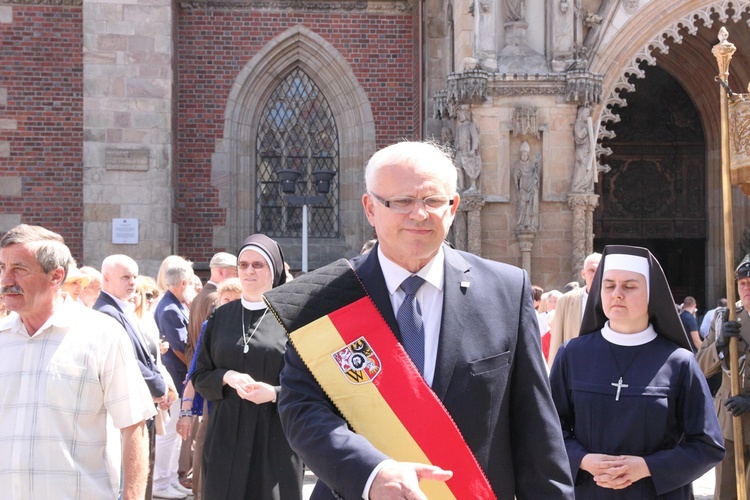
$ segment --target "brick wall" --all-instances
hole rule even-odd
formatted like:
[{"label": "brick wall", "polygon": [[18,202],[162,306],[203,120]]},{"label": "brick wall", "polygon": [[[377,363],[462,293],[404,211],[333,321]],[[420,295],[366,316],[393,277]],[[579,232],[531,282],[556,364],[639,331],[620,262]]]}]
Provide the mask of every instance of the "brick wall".
[{"label": "brick wall", "polygon": [[210,185],[211,157],[217,139],[222,138],[227,98],[239,72],[261,48],[279,34],[296,25],[303,24],[333,45],[346,59],[369,98],[376,127],[376,140],[378,149],[404,138],[415,138],[418,134],[415,128],[417,114],[415,82],[416,46],[414,14],[313,13],[183,10],[179,12],[178,37],[178,76],[179,92],[178,115],[178,154],[179,182],[177,201],[180,230],[179,247],[196,262],[207,261],[215,250],[212,246],[212,226],[225,224],[225,215],[218,207],[217,193]]},{"label": "brick wall", "polygon": [[12,6],[12,20],[0,23],[0,83],[4,98],[0,103],[0,143],[8,146],[0,158],[0,182],[7,187],[11,183],[19,187],[14,193],[4,190],[0,200],[0,214],[17,215],[20,222],[43,225],[63,235],[74,256],[80,260],[82,253],[83,186],[82,179],[83,110],[82,91],[82,13],[80,7],[54,6]]}]

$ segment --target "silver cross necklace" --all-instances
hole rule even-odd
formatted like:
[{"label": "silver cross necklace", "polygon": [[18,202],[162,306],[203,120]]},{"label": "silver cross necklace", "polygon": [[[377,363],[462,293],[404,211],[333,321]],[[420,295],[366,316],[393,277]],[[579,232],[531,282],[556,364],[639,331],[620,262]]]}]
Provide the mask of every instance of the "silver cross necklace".
[{"label": "silver cross necklace", "polygon": [[244,313],[245,309],[244,305],[241,305],[242,309],[242,326],[243,342],[244,346],[243,351],[244,354],[248,353],[249,349],[248,343],[253,337],[268,311],[268,308],[266,308],[263,314],[255,327],[252,332],[248,337],[244,322]]},{"label": "silver cross necklace", "polygon": [[624,370],[620,370],[620,365],[610,342],[605,340],[610,347],[610,351],[621,374],[619,378],[618,382],[609,384],[617,389],[615,399],[615,401],[619,401],[622,389],[630,386],[623,383],[623,377],[637,357],[639,356],[640,352],[646,344],[642,344],[636,353],[630,361]]}]

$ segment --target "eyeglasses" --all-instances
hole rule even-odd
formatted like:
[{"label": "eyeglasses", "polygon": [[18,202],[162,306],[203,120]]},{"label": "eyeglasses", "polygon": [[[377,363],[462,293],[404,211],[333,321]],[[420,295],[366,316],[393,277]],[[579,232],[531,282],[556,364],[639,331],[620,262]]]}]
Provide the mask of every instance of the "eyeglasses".
[{"label": "eyeglasses", "polygon": [[262,261],[254,261],[249,263],[247,262],[239,262],[238,267],[241,270],[245,270],[250,267],[251,267],[256,270],[260,270],[263,269],[268,268],[268,264]]},{"label": "eyeglasses", "polygon": [[150,300],[154,300],[158,298],[158,295],[149,292],[145,294],[146,299],[150,301]]},{"label": "eyeglasses", "polygon": [[411,197],[395,197],[387,200],[371,192],[370,194],[381,203],[395,213],[404,214],[412,212],[416,204],[420,203],[426,212],[434,213],[454,204],[454,199],[441,195],[430,196],[423,199],[419,199]]}]

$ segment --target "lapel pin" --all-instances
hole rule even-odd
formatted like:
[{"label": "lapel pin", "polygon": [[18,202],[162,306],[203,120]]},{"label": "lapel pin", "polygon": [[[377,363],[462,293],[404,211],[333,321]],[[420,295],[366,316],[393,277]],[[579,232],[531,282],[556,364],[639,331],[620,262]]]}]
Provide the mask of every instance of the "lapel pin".
[{"label": "lapel pin", "polygon": [[460,283],[460,287],[463,288],[469,288],[471,283],[470,281],[461,281]]}]

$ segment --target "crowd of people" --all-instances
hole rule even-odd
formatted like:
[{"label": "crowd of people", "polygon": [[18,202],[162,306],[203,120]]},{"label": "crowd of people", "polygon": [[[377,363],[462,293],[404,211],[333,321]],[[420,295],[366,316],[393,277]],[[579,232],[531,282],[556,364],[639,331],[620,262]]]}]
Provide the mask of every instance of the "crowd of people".
[{"label": "crowd of people", "polygon": [[[645,248],[611,245],[585,259],[581,275],[584,285],[543,292],[521,269],[456,250],[445,241],[460,202],[456,171],[449,155],[431,143],[403,142],[379,150],[366,164],[363,209],[377,236],[354,260],[343,259],[291,280],[280,244],[262,233],[248,236],[235,254],[220,251],[209,260],[210,277],[204,285],[184,257],[167,256],[155,278],[140,275],[137,261],[123,254],[108,255],[98,269],[77,266],[61,236],[40,226],[18,225],[0,238],[0,486],[12,498],[110,498],[301,499],[304,463],[319,477],[311,498],[561,498],[691,498],[691,482],[715,466],[722,498],[732,498],[731,439],[731,415],[750,415],[750,395],[730,397],[726,375],[714,403],[706,378],[721,371],[730,337],[742,338],[750,299],[750,257],[736,271],[742,307],[739,322],[726,321],[722,307],[711,312],[707,334],[677,312],[666,278],[656,258]],[[686,298],[682,312],[693,314],[696,306]]]}]

